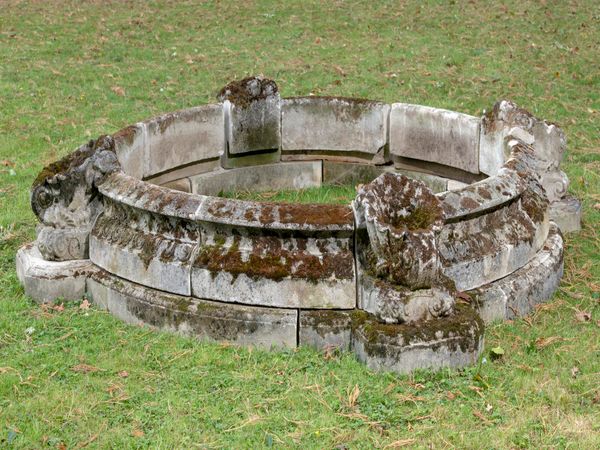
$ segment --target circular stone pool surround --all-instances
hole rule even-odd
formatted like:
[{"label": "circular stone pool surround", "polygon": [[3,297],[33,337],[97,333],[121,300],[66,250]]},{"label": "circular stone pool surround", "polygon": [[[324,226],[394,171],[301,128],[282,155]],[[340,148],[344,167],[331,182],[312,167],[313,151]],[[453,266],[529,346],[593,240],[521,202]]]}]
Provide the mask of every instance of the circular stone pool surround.
[{"label": "circular stone pool surround", "polygon": [[[162,115],[92,141],[42,170],[32,186],[32,207],[40,222],[37,241],[18,250],[16,270],[27,294],[39,301],[87,298],[123,320],[206,339],[267,347],[309,346],[354,351],[370,368],[406,372],[419,368],[458,367],[475,363],[482,352],[484,323],[526,314],[538,303],[551,298],[562,276],[563,233],[579,228],[580,202],[566,194],[569,179],[559,168],[567,144],[561,128],[538,119],[509,101],[500,101],[481,118],[425,106],[331,97],[280,98],[275,81],[254,77],[230,83],[219,93],[218,103]],[[358,185],[357,197],[350,205],[272,203],[220,198],[219,192],[237,190],[267,191],[318,187],[325,184]]]}]

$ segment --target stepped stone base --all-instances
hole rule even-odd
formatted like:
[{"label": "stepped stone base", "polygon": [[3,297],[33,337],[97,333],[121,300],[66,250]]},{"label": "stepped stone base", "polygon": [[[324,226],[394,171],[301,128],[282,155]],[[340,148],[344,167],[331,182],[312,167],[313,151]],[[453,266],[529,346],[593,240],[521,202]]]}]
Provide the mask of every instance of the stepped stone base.
[{"label": "stepped stone base", "polygon": [[80,300],[85,293],[86,278],[97,270],[90,260],[52,261],[44,260],[35,243],[24,245],[17,253],[16,260],[16,269],[18,278],[23,286],[26,294],[41,303],[53,301],[57,299],[72,300]]}]

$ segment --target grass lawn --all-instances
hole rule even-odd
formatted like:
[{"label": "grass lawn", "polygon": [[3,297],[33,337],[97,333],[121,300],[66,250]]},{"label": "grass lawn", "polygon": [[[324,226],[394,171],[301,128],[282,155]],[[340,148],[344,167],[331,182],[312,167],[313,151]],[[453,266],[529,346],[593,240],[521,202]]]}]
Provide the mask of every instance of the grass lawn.
[{"label": "grass lawn", "polygon": [[349,205],[356,196],[357,191],[355,186],[345,185],[328,185],[326,184],[319,187],[316,187],[293,190],[256,192],[247,190],[230,191],[218,193],[221,197],[245,200],[273,202],[304,203],[338,204],[343,205]]},{"label": "grass lawn", "polygon": [[[189,1],[0,1],[0,448],[258,448],[262,447],[343,448],[600,448],[600,3],[596,0],[471,2],[375,1],[208,1],[201,3]],[[29,207],[29,186],[42,166],[68,153],[86,140],[160,113],[211,102],[227,81],[261,73],[278,81],[282,95],[338,95],[424,104],[480,115],[497,100],[508,97],[540,117],[559,123],[568,135],[569,149],[563,166],[571,181],[570,191],[584,201],[583,231],[566,237],[565,276],[556,297],[527,318],[486,328],[486,358],[479,366],[460,371],[420,372],[407,376],[372,373],[348,354],[324,354],[305,348],[296,351],[268,352],[205,343],[125,325],[104,312],[74,304],[42,308],[24,295],[15,275],[14,256],[20,245],[33,239],[36,221]],[[506,353],[492,362],[488,350],[499,345]]]}]

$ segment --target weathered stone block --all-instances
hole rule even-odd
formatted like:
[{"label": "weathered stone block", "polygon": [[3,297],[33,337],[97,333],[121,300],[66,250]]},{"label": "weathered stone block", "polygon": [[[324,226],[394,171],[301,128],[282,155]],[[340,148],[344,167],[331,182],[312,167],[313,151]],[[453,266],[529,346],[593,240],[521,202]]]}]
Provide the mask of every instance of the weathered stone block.
[{"label": "weathered stone block", "polygon": [[230,304],[224,305],[219,303],[166,293],[119,279],[103,271],[88,280],[88,290],[94,302],[125,322],[138,325],[144,324],[152,327],[206,340],[220,342],[225,341],[243,345],[251,345],[269,348],[274,347],[296,347],[297,323],[297,311],[280,309],[253,307]]},{"label": "weathered stone block", "polygon": [[543,208],[537,216],[518,201],[498,210],[471,219],[445,225],[439,236],[439,246],[442,263],[442,273],[454,281],[458,290],[463,291],[475,288],[508,275],[526,264],[537,252],[546,240],[549,225],[546,212]]},{"label": "weathered stone block", "polygon": [[[148,152],[147,166],[144,171],[144,177],[149,177],[182,166],[201,161],[218,159],[225,147],[224,132],[224,117],[222,104],[211,104],[171,113],[152,119],[146,123],[148,136],[147,140]],[[141,159],[138,164],[144,163]]]},{"label": "weathered stone block", "polygon": [[78,300],[82,298],[85,292],[86,279],[96,269],[89,259],[64,261],[48,261],[43,258],[35,244],[27,244],[19,249],[16,256],[16,269],[18,278],[23,286],[26,294],[38,302],[51,302],[57,299],[72,300]]},{"label": "weathered stone block", "polygon": [[357,99],[321,97],[300,97],[284,99],[282,103],[281,113],[282,131],[282,152],[295,151],[317,151],[355,152],[376,155],[387,143],[387,120],[390,106],[380,102]]},{"label": "weathered stone block", "polygon": [[479,173],[479,132],[480,120],[475,117],[450,111],[417,105],[397,103],[391,105],[390,118],[390,156],[406,157],[433,162],[461,169],[475,174]]},{"label": "weathered stone block", "polygon": [[191,223],[130,208],[107,200],[105,211],[97,220],[90,236],[90,258],[95,264],[111,273],[140,284],[170,292],[189,296],[191,292],[190,282],[191,264],[194,251],[197,247],[198,231]]},{"label": "weathered stone block", "polygon": [[550,299],[559,285],[563,272],[563,240],[559,230],[556,226],[552,224],[544,245],[538,253],[526,264],[506,277],[469,292],[472,297],[476,300],[479,314],[485,323],[489,323],[495,320],[503,320],[528,314],[538,304]]},{"label": "weathered stone block", "polygon": [[61,261],[89,259],[89,234],[90,230],[86,225],[79,228],[57,228],[46,226],[40,224],[37,228],[37,247],[44,259],[51,261]]},{"label": "weathered stone block", "polygon": [[352,313],[348,311],[332,310],[299,310],[299,345],[306,345],[321,350],[335,349],[346,350],[350,350]]},{"label": "weathered stone block", "polygon": [[406,373],[419,369],[439,369],[445,367],[457,368],[476,363],[483,348],[483,323],[475,311],[468,306],[458,304],[455,313],[450,316],[430,321],[425,324],[382,324],[367,313],[358,311],[354,313],[355,320],[352,336],[352,347],[358,359],[367,365],[370,369]]},{"label": "weathered stone block", "polygon": [[191,177],[192,187],[192,192],[207,195],[218,195],[222,192],[247,191],[257,192],[264,191],[295,190],[321,186],[322,161],[313,161],[311,162],[296,162],[262,165],[235,169],[219,170]]},{"label": "weathered stone block", "polygon": [[251,77],[242,80],[230,83],[222,89],[218,97],[223,103],[225,118],[225,132],[226,146],[222,161],[223,167],[228,168],[241,167],[249,164],[241,157],[252,152],[253,164],[278,162],[281,137],[281,101],[277,86],[274,81],[258,77]]},{"label": "weathered stone block", "polygon": [[192,269],[192,293],[195,297],[228,302],[289,308],[315,308],[334,309],[354,308],[356,304],[354,261],[350,239],[329,237],[324,238],[302,237],[281,237],[269,234],[253,235],[241,230],[231,233],[227,230],[205,230],[202,235],[202,243]]}]

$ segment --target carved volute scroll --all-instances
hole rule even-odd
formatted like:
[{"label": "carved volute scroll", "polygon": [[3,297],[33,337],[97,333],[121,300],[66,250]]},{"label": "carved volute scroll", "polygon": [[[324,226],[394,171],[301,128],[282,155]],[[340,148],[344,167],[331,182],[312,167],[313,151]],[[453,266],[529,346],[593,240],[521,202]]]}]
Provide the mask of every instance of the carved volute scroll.
[{"label": "carved volute scroll", "polygon": [[496,103],[492,109],[482,119],[483,133],[490,134],[499,133],[510,138],[510,136],[519,137],[524,133],[531,142],[533,146],[535,158],[535,170],[539,176],[550,202],[562,199],[566,194],[569,181],[565,173],[560,170],[560,163],[566,149],[566,137],[561,128],[554,124],[536,118],[532,114],[509,101],[504,100]]},{"label": "carved volute scroll", "polygon": [[64,158],[44,168],[33,183],[31,193],[31,206],[40,222],[37,241],[39,250],[45,259],[59,261],[88,258],[88,237],[92,224],[102,209],[101,199],[95,186],[109,173],[119,170],[120,166],[115,155],[113,138],[109,136],[102,136],[96,140],[92,140]]}]

